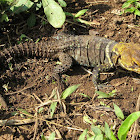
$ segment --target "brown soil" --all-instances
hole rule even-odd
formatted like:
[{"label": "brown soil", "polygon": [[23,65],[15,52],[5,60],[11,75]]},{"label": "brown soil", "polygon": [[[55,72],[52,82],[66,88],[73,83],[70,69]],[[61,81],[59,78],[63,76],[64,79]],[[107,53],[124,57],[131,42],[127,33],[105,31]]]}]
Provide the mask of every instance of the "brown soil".
[{"label": "brown soil", "polygon": [[[90,125],[83,121],[83,116],[88,115],[92,119],[98,120],[94,124],[103,126],[106,121],[115,133],[117,137],[117,131],[120,126],[122,121],[116,117],[115,113],[110,109],[106,108],[107,105],[113,108],[113,102],[122,109],[126,119],[127,116],[136,111],[137,102],[140,91],[140,83],[138,79],[140,76],[134,73],[131,73],[126,71],[116,72],[109,82],[114,88],[105,88],[101,91],[110,92],[115,89],[117,94],[113,97],[108,99],[98,99],[94,89],[94,84],[93,84],[90,76],[79,66],[74,66],[66,73],[62,75],[64,81],[67,87],[77,84],[81,84],[80,87],[63,102],[66,108],[64,111],[62,104],[58,103],[53,119],[49,117],[49,104],[43,106],[44,110],[36,116],[36,107],[40,105],[42,102],[46,103],[52,92],[58,85],[58,81],[52,80],[46,80],[46,77],[50,74],[55,62],[49,62],[46,60],[33,58],[33,59],[17,60],[16,68],[12,72],[9,70],[1,74],[0,83],[0,93],[4,98],[8,106],[8,110],[2,110],[0,113],[0,119],[3,120],[7,119],[22,120],[28,118],[27,114],[22,112],[19,108],[25,110],[34,116],[34,121],[28,124],[13,126],[3,126],[0,130],[0,139],[19,140],[41,139],[40,135],[49,136],[54,130],[56,133],[56,137],[61,137],[61,139],[77,140],[82,131],[87,128],[90,129]],[[70,12],[76,12],[87,7],[89,10],[88,14],[82,18],[91,21],[93,21],[97,24],[86,27],[85,25],[65,23],[63,30],[77,34],[87,34],[90,29],[94,30],[98,35],[118,41],[140,43],[140,18],[136,17],[132,14],[125,14],[120,16],[116,13],[121,10],[122,2],[114,0],[111,2],[101,2],[89,0],[86,4],[83,0],[79,3],[73,0],[73,2],[68,2],[68,7],[66,10]],[[47,37],[52,35],[57,30],[53,28],[48,24],[44,26],[37,25],[31,29],[27,30],[27,24],[23,29],[23,24],[19,24],[19,19],[17,22],[19,31],[17,35],[14,29],[18,28],[12,25],[7,29],[11,32],[6,35],[6,30],[3,34],[2,43],[7,42],[7,36],[9,36],[12,43],[13,44],[21,34],[25,34],[29,37],[35,40],[39,38],[47,39]],[[132,138],[133,132],[132,128],[127,138],[129,140]],[[109,75],[104,73],[100,75],[104,79]],[[81,95],[80,93],[90,96],[90,99]],[[2,87],[7,84],[8,91]],[[10,113],[17,112],[14,116]],[[5,43],[5,45],[10,45],[9,43]],[[102,105],[102,109],[98,107]],[[136,126],[138,130],[140,126]],[[17,18],[12,23],[16,22]],[[137,139],[140,139],[138,136]]]}]

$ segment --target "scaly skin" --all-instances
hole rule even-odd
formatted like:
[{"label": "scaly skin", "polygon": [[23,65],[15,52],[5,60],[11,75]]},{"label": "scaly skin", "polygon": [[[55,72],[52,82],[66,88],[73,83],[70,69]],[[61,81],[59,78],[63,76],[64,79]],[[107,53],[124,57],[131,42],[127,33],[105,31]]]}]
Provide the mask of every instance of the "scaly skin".
[{"label": "scaly skin", "polygon": [[114,67],[119,65],[120,66],[127,70],[136,72],[136,73],[140,74],[140,46],[139,44],[127,43],[119,43],[112,40],[101,37],[94,36],[88,35],[81,35],[77,36],[60,33],[56,36],[54,36],[52,40],[46,42],[42,42],[37,44],[33,43],[28,44],[28,43],[21,44],[4,50],[0,52],[0,59],[1,63],[10,62],[13,58],[24,56],[31,57],[37,56],[35,57],[41,57],[45,58],[46,57],[49,59],[53,59],[57,58],[60,60],[61,64],[56,66],[53,71],[55,76],[55,74],[57,74],[62,73],[68,70],[71,66],[74,61],[81,65],[90,67],[94,67],[93,72],[93,82],[97,90],[98,88],[99,76],[100,72],[107,71]]},{"label": "scaly skin", "polygon": [[116,44],[113,48],[112,52],[116,53],[116,54],[113,59],[114,63],[113,61],[114,64],[118,63],[118,65],[119,65],[123,68],[127,70],[136,72],[136,73],[140,74],[140,45],[138,44],[129,43],[125,43],[119,42],[121,43]]}]

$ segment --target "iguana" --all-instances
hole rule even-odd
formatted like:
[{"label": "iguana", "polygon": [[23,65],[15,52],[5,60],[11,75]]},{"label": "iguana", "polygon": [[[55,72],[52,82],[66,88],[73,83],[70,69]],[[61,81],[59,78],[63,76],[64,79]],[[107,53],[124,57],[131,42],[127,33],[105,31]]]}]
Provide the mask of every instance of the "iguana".
[{"label": "iguana", "polygon": [[121,66],[123,68],[127,70],[136,72],[136,73],[140,74],[140,44],[129,43],[117,42],[106,38],[90,35],[70,35],[62,33],[59,33],[59,34],[55,36],[51,39],[47,41],[42,41],[39,43],[26,43],[18,45],[5,49],[2,51],[0,51],[0,62],[5,65],[9,63],[12,59],[17,59],[15,58],[23,56],[30,57],[41,57],[50,59],[59,59],[61,63],[54,68],[53,73],[56,74],[63,73],[69,69],[72,65],[75,62],[81,65],[89,67],[94,67],[93,72],[93,77],[92,79],[96,89],[98,89],[99,76],[100,72],[107,71],[117,66]]}]

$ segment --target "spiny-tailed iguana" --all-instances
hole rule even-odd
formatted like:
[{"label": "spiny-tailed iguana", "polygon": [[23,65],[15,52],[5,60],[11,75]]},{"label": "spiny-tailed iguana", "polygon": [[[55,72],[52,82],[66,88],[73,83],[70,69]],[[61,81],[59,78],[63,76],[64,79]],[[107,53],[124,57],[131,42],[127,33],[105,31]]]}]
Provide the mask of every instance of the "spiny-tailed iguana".
[{"label": "spiny-tailed iguana", "polygon": [[107,71],[114,67],[119,66],[127,70],[136,72],[136,73],[140,74],[140,44],[126,43],[118,42],[105,38],[96,36],[88,35],[81,35],[77,36],[60,33],[52,39],[48,41],[47,42],[43,41],[39,43],[26,43],[14,46],[9,48],[2,51],[0,51],[0,62],[4,64],[4,65],[9,62],[7,61],[10,60],[14,58],[23,56],[32,57],[36,56],[37,57],[41,57],[45,58],[52,59],[58,58],[60,60],[61,64],[56,66],[53,71],[56,74],[62,73],[68,70],[72,65],[74,61],[81,65],[90,67],[94,67],[93,72],[93,83],[97,89],[99,77],[100,72]]}]

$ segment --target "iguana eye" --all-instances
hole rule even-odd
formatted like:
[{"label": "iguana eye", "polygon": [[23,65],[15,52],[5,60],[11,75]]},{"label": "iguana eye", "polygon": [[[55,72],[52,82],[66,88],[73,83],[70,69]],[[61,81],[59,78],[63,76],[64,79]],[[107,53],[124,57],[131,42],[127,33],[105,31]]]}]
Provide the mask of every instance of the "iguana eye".
[{"label": "iguana eye", "polygon": [[133,62],[135,67],[139,68],[140,66],[135,62]]}]

